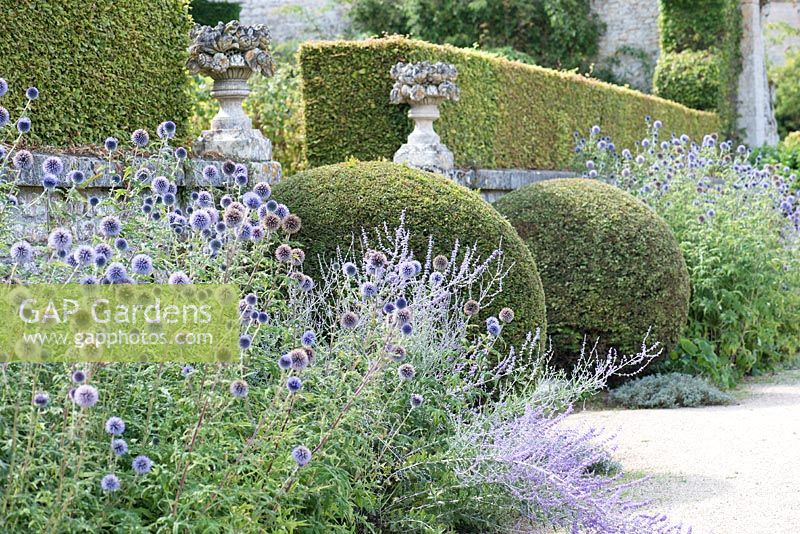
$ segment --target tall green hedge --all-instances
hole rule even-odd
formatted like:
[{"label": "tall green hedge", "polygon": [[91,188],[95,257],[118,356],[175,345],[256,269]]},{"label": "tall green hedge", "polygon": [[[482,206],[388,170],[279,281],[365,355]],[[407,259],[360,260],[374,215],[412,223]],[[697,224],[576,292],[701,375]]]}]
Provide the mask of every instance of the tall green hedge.
[{"label": "tall green hedge", "polygon": [[143,127],[153,130],[162,120],[173,120],[181,126],[186,120],[190,108],[185,65],[190,23],[186,0],[92,0],[39,1],[35,0],[0,0],[0,12],[4,21],[0,43],[0,76],[8,81],[12,92],[5,102],[23,104],[25,88],[36,85],[42,94],[31,110],[34,125],[29,138],[38,144],[67,145],[101,143],[107,135],[123,136],[134,128]]},{"label": "tall green hedge", "polygon": [[194,22],[199,24],[212,26],[220,22],[228,22],[232,20],[238,20],[240,16],[241,6],[236,2],[230,2],[203,0],[191,0],[191,15]]},{"label": "tall green hedge", "polygon": [[310,166],[340,162],[351,156],[364,160],[390,158],[405,140],[411,128],[406,106],[392,106],[387,98],[393,82],[388,71],[398,61],[436,60],[454,63],[459,71],[458,84],[461,89],[461,101],[442,104],[442,117],[436,124],[436,130],[454,153],[457,165],[490,168],[565,168],[572,162],[574,144],[573,133],[598,123],[621,145],[632,145],[639,137],[645,115],[661,118],[667,131],[700,136],[720,129],[717,115],[691,110],[671,102],[569,73],[508,61],[484,52],[437,45],[398,37],[360,41],[313,42],[302,44],[299,53],[302,92],[304,103],[307,160]]},{"label": "tall green hedge", "polygon": [[742,36],[742,14],[739,0],[660,0],[660,16],[659,20],[661,53],[655,73],[653,85],[654,93],[689,106],[703,105],[700,109],[715,110],[720,116],[724,130],[728,133],[734,133],[737,116],[736,109],[738,78],[741,71],[740,43]]}]

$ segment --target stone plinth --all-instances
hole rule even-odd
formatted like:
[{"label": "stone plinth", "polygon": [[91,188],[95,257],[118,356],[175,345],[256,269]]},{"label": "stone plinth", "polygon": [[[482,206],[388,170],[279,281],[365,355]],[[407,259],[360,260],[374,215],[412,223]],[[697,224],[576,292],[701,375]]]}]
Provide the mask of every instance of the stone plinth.
[{"label": "stone plinth", "polygon": [[270,161],[272,156],[272,143],[259,130],[239,128],[228,129],[208,130],[204,131],[194,144],[193,149],[196,154],[218,156],[238,160],[261,161],[261,162]]},{"label": "stone plinth", "polygon": [[453,168],[454,160],[453,153],[441,142],[440,138],[433,129],[433,121],[439,118],[438,103],[430,103],[426,104],[413,104],[407,115],[415,122],[415,130],[409,135],[408,142],[402,145],[398,151],[394,154],[393,161],[399,163],[426,170],[436,172],[445,173]]}]

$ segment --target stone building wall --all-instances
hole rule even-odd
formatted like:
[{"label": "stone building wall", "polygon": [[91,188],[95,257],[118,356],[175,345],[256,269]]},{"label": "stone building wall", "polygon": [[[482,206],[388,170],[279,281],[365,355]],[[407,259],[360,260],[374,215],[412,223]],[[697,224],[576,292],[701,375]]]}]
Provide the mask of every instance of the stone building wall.
[{"label": "stone building wall", "polygon": [[302,40],[312,38],[332,38],[342,34],[349,26],[349,21],[347,17],[347,8],[335,0],[238,0],[241,7],[241,21],[245,24],[263,23],[270,27],[274,41],[279,43],[294,40]]},{"label": "stone building wall", "polygon": [[787,38],[779,42],[773,42],[773,37],[777,37],[778,32],[772,27],[779,24],[787,24],[796,29],[800,29],[800,1],[796,0],[772,0],[765,6],[765,16],[767,40],[766,45],[768,63],[776,65],[782,65],[785,60],[787,50],[792,47],[796,50],[800,50],[800,36],[795,36]]},{"label": "stone building wall", "polygon": [[620,83],[628,83],[633,88],[647,92],[651,91],[653,70],[659,55],[659,32],[658,28],[659,6],[658,0],[591,0],[592,9],[606,25],[606,30],[599,43],[598,67],[611,70]]}]

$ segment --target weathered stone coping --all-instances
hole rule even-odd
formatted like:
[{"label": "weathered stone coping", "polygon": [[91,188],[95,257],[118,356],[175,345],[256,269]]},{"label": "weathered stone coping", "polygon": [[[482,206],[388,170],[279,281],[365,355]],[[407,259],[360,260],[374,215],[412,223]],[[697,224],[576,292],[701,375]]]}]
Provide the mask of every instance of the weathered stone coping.
[{"label": "weathered stone coping", "polygon": [[506,193],[530,184],[552,179],[576,177],[577,173],[570,171],[544,170],[510,169],[471,169],[467,170],[457,170],[452,173],[452,177],[460,184],[472,189],[479,189],[482,197],[488,202],[493,202]]}]

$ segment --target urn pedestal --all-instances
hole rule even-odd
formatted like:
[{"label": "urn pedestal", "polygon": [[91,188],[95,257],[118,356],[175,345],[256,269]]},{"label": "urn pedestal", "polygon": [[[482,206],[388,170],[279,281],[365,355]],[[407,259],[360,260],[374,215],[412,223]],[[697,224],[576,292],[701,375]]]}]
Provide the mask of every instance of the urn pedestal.
[{"label": "urn pedestal", "polygon": [[438,106],[445,99],[428,97],[417,103],[410,103],[411,108],[407,114],[414,122],[415,126],[406,143],[394,154],[393,161],[429,171],[445,174],[453,169],[454,161],[453,153],[442,143],[439,136],[433,129],[433,122],[440,117]]}]

